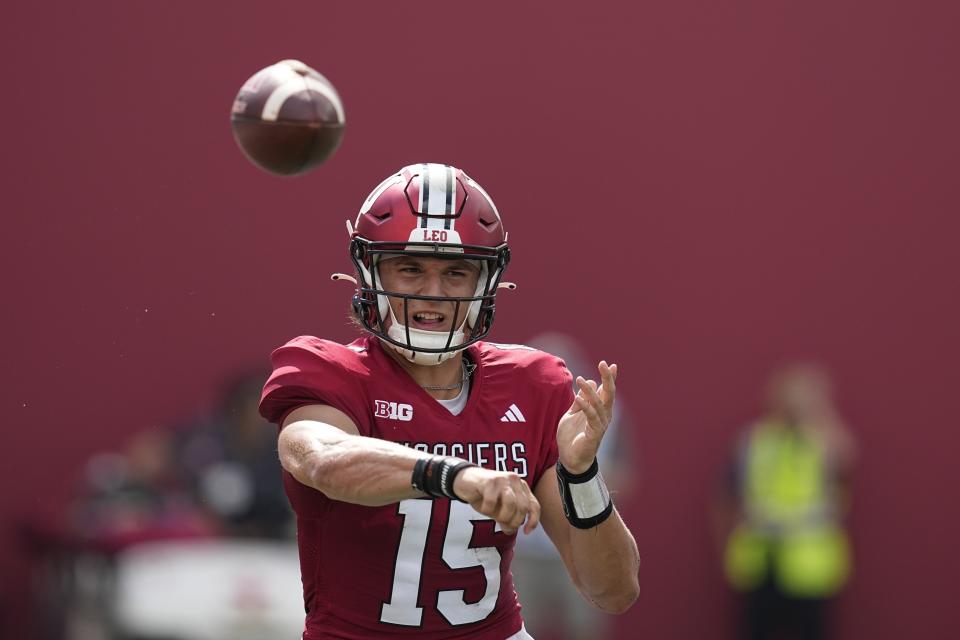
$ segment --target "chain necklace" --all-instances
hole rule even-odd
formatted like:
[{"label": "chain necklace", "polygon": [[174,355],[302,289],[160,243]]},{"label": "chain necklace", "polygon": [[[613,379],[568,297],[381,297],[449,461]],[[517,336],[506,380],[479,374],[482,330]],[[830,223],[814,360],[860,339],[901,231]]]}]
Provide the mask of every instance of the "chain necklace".
[{"label": "chain necklace", "polygon": [[448,391],[460,389],[468,382],[477,365],[472,363],[468,364],[466,358],[462,358],[461,362],[462,366],[462,372],[461,379],[457,382],[451,385],[420,385],[423,389],[431,391]]}]

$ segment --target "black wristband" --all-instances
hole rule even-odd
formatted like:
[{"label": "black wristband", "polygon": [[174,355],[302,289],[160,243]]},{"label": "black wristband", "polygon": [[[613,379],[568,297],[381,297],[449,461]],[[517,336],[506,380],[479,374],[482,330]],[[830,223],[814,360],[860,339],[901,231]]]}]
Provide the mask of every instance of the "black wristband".
[{"label": "black wristband", "polygon": [[[564,512],[569,522],[576,528],[587,529],[597,526],[608,518],[613,513],[613,503],[599,470],[596,458],[588,470],[580,474],[573,474],[566,470],[558,460],[556,467],[558,483]],[[591,513],[585,514],[580,513],[578,509],[578,501],[583,508],[585,500],[593,506]],[[599,511],[596,506],[604,504]]]},{"label": "black wristband", "polygon": [[411,479],[411,483],[414,488],[423,492],[432,497],[446,497],[442,492],[440,485],[439,465],[443,458],[439,456],[429,456],[421,458],[416,462]]},{"label": "black wristband", "polygon": [[585,471],[579,474],[573,474],[565,468],[558,459],[556,467],[558,475],[566,481],[572,483],[585,483],[592,479],[599,474],[599,466],[596,457],[590,467]]},{"label": "black wristband", "polygon": [[415,464],[411,479],[411,484],[413,488],[423,492],[427,492],[425,477],[427,466],[431,459],[428,457],[424,457],[417,460]]},{"label": "black wristband", "polygon": [[460,458],[436,456],[420,458],[415,464],[411,480],[412,487],[434,498],[447,498],[465,502],[454,493],[453,486],[456,477],[463,469],[476,465]]},{"label": "black wristband", "polygon": [[448,497],[463,502],[467,502],[455,494],[454,487],[454,483],[458,474],[465,469],[471,467],[478,466],[466,460],[455,458],[448,458],[444,461],[444,465],[441,469],[441,488]]}]

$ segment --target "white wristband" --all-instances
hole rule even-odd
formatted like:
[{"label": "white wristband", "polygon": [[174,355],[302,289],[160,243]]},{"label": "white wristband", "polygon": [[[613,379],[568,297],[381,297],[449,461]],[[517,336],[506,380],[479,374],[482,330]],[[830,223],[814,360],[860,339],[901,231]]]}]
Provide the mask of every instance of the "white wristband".
[{"label": "white wristband", "polygon": [[578,484],[570,483],[568,487],[576,516],[582,519],[592,518],[601,514],[610,505],[610,495],[601,474],[599,473],[589,481]]},{"label": "white wristband", "polygon": [[570,474],[559,461],[557,465],[558,483],[565,514],[569,522],[575,527],[582,529],[595,527],[607,519],[613,510],[612,500],[601,474],[596,460],[594,460],[590,468],[582,474]]}]

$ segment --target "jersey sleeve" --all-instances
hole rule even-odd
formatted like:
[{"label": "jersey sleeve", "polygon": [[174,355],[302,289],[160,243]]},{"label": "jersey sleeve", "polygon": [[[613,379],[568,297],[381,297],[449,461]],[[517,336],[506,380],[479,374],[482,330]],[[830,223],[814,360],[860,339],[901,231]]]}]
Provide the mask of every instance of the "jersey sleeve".
[{"label": "jersey sleeve", "polygon": [[534,488],[544,474],[555,466],[558,460],[557,429],[559,421],[571,406],[574,400],[572,376],[563,361],[553,357],[550,363],[546,365],[544,378],[550,386],[549,398],[546,410],[546,417],[541,445],[541,450],[538,459],[540,463],[534,471]]},{"label": "jersey sleeve", "polygon": [[343,412],[350,417],[363,435],[368,435],[366,423],[362,418],[366,404],[362,381],[367,369],[357,362],[356,353],[341,345],[309,337],[300,337],[293,340],[275,350],[271,356],[273,370],[263,389],[259,410],[265,419],[280,426],[287,415],[300,406],[311,404],[322,404],[331,406]]}]

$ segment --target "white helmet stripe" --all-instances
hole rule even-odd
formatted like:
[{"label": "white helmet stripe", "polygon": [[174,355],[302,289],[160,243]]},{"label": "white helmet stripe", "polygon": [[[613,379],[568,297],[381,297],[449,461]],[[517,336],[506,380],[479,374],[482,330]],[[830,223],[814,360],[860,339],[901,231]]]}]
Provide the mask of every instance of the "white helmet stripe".
[{"label": "white helmet stripe", "polygon": [[[423,214],[450,216],[454,211],[456,204],[456,181],[453,167],[433,163],[423,164],[423,171],[421,175],[421,185],[418,210]],[[420,222],[420,228],[454,230],[455,222],[452,217],[433,217],[423,216]]]},{"label": "white helmet stripe", "polygon": [[[418,201],[417,212],[424,212],[424,207],[425,201],[429,204],[429,191],[428,187],[429,181],[429,164],[423,163],[421,171],[421,181]],[[426,228],[427,218],[423,217],[422,216],[419,227]]]},{"label": "white helmet stripe", "polygon": [[434,214],[448,214],[449,212],[446,208],[448,204],[447,173],[448,166],[430,163],[427,167],[428,169],[425,176],[425,189],[429,196],[429,202],[424,202],[425,209],[421,213]]},{"label": "white helmet stripe", "polygon": [[[446,165],[446,182],[445,189],[446,191],[445,212],[448,216],[452,214],[455,203],[455,197],[456,193],[454,173],[452,167]],[[448,217],[444,222],[446,230],[452,229],[453,219]]]}]

